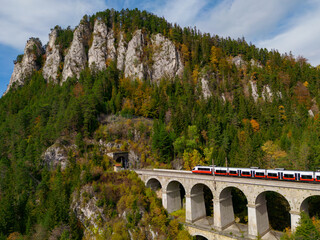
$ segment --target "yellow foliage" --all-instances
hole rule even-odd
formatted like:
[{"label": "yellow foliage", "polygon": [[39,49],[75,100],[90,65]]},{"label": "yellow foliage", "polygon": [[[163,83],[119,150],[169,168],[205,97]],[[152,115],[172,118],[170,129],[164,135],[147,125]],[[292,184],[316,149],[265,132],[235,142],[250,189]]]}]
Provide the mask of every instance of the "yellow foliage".
[{"label": "yellow foliage", "polygon": [[190,153],[185,150],[183,156],[184,164],[184,168],[187,170],[191,170],[194,166],[199,165],[204,165],[204,160],[202,156],[198,151],[198,150],[195,149],[191,152]]},{"label": "yellow foliage", "polygon": [[216,68],[219,61],[219,59],[221,56],[221,49],[214,46],[212,46],[211,51],[210,61],[213,67]]},{"label": "yellow foliage", "polygon": [[193,71],[192,76],[193,82],[196,86],[198,80],[199,72],[199,67],[200,66],[196,65]]},{"label": "yellow foliage", "polygon": [[270,140],[268,141],[260,148],[267,154],[265,155],[267,167],[272,168],[279,166],[278,160],[285,158],[287,155],[287,153],[280,148],[277,144],[273,143],[274,142]]},{"label": "yellow foliage", "polygon": [[287,118],[285,114],[285,111],[284,106],[280,105],[279,108],[280,119],[282,120],[286,120]]},{"label": "yellow foliage", "polygon": [[190,55],[188,47],[184,44],[182,44],[181,47],[181,51],[184,61],[185,62],[189,61],[189,57]]},{"label": "yellow foliage", "polygon": [[306,81],[302,84],[306,87],[308,87],[309,83]]}]

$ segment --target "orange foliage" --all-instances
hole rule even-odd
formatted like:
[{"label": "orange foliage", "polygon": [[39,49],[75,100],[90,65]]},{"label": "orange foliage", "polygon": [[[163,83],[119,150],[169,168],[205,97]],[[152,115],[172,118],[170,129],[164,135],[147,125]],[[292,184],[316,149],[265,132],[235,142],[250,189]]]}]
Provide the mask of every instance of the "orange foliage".
[{"label": "orange foliage", "polygon": [[258,122],[256,120],[252,119],[251,121],[250,119],[250,122],[254,132],[255,132],[259,131],[260,127]]},{"label": "orange foliage", "polygon": [[304,105],[308,108],[312,107],[311,106],[311,98],[310,93],[306,86],[300,82],[298,82],[297,85],[294,90],[296,99],[299,103]]},{"label": "orange foliage", "polygon": [[80,98],[79,97],[84,95],[84,90],[82,84],[78,82],[75,86],[73,90],[73,93],[76,98]]}]

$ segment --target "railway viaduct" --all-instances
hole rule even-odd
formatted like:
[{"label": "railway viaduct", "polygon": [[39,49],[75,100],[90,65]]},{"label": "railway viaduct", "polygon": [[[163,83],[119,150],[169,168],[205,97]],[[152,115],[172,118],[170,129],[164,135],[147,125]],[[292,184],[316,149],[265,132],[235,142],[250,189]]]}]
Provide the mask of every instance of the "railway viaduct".
[{"label": "railway viaduct", "polygon": [[[209,222],[210,229],[218,231],[222,231],[233,225],[235,221],[231,190],[233,188],[240,189],[247,199],[248,221],[247,229],[245,229],[246,234],[246,238],[255,239],[259,236],[261,237],[270,232],[266,199],[266,192],[272,191],[282,195],[287,201],[290,207],[291,223],[291,228],[294,232],[298,224],[300,217],[300,211],[308,212],[308,198],[312,196],[320,196],[320,184],[315,184],[295,182],[289,182],[243,178],[238,178],[215,176],[193,174],[189,171],[167,170],[155,169],[153,170],[135,170],[140,178],[145,182],[146,186],[154,190],[161,190],[163,206],[167,209],[169,213],[178,210],[182,208],[182,199],[181,188],[184,188],[186,214],[185,218],[187,223],[192,224],[202,219],[207,219],[205,203],[205,198],[203,190],[205,186],[211,190],[213,198],[213,221]],[[212,239],[210,236],[206,238]]]}]

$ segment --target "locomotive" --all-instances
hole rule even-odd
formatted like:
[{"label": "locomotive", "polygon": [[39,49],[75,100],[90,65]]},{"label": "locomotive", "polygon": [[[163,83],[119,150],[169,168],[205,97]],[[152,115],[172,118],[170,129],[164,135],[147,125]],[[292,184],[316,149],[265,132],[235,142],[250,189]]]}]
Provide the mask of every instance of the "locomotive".
[{"label": "locomotive", "polygon": [[257,167],[245,168],[226,167],[212,166],[201,166],[197,165],[192,169],[192,173],[213,175],[213,173],[218,176],[240,177],[247,178],[267,179],[274,180],[292,181],[307,182],[320,182],[320,172],[307,171],[285,170],[284,168],[266,169],[261,169]]}]

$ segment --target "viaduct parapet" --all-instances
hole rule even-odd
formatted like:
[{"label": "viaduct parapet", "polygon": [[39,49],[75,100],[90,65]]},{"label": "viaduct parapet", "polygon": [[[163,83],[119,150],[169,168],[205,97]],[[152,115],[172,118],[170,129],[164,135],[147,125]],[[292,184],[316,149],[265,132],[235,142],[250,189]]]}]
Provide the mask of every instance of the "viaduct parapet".
[{"label": "viaduct parapet", "polygon": [[312,196],[320,196],[320,184],[314,184],[295,182],[290,182],[243,178],[239,178],[192,174],[190,171],[167,170],[153,169],[155,170],[134,170],[145,183],[147,187],[155,190],[161,189],[163,206],[167,209],[169,213],[181,209],[183,203],[182,201],[181,188],[183,188],[185,193],[186,223],[193,223],[201,219],[206,219],[205,197],[203,191],[204,185],[211,190],[213,198],[213,222],[209,223],[214,230],[221,231],[227,228],[235,223],[235,218],[233,208],[231,189],[235,188],[241,190],[247,199],[248,221],[247,231],[249,239],[254,239],[266,235],[270,231],[266,199],[266,193],[270,191],[275,192],[283,196],[287,201],[290,207],[291,223],[291,228],[294,232],[300,220],[300,211],[308,212],[308,198]]}]

